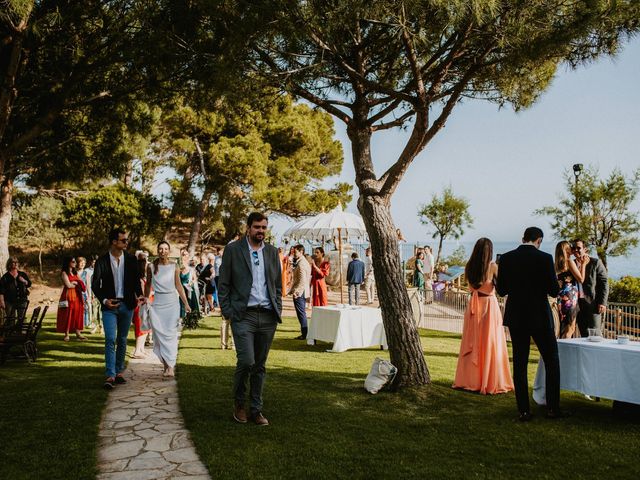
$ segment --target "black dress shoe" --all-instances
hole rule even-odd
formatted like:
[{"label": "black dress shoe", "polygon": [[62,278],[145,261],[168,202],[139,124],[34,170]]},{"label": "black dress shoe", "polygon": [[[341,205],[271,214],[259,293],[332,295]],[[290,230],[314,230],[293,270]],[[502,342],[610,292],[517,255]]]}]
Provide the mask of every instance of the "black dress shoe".
[{"label": "black dress shoe", "polygon": [[300,335],[294,338],[297,340],[306,340],[306,336],[302,335]]},{"label": "black dress shoe", "polygon": [[547,413],[547,418],[552,419],[557,419],[566,418],[571,416],[571,412],[558,409],[549,409]]},{"label": "black dress shoe", "polygon": [[523,412],[519,414],[518,420],[521,422],[528,422],[532,420],[533,416],[530,412]]}]

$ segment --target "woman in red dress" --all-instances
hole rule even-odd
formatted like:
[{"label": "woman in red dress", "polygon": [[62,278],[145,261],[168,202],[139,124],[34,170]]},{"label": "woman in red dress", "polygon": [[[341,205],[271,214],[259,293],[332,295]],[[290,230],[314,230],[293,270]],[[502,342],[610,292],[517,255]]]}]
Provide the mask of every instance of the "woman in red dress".
[{"label": "woman in red dress", "polygon": [[63,261],[61,276],[64,287],[60,298],[60,302],[57,313],[57,326],[56,331],[65,334],[64,341],[69,341],[69,332],[74,331],[77,339],[82,341],[87,339],[82,334],[82,330],[84,326],[84,303],[82,293],[86,291],[86,287],[83,281],[79,277],[75,268],[76,260],[70,257],[65,257]]},{"label": "woman in red dress", "polygon": [[324,306],[328,305],[328,297],[325,279],[329,274],[330,270],[330,265],[328,261],[324,260],[324,251],[322,247],[317,247],[314,249],[313,260],[314,260],[311,264],[312,269],[311,273],[312,303],[313,306]]}]

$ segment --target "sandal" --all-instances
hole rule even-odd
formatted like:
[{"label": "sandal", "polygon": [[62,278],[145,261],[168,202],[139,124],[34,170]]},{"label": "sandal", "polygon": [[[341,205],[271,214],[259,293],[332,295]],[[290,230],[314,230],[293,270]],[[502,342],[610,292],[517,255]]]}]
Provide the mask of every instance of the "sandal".
[{"label": "sandal", "polygon": [[81,336],[76,336],[76,339],[79,341],[86,341],[87,339],[87,337]]},{"label": "sandal", "polygon": [[65,335],[63,339],[63,341],[68,342],[70,341],[69,335]]}]

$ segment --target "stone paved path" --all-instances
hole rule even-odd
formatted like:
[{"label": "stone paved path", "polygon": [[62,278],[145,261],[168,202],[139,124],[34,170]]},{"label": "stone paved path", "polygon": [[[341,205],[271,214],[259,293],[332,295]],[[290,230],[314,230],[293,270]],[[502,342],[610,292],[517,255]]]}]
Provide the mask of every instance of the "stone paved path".
[{"label": "stone paved path", "polygon": [[176,380],[162,377],[162,364],[152,352],[148,351],[149,357],[143,360],[130,359],[125,373],[128,383],[123,386],[117,386],[109,395],[107,406],[100,425],[98,455],[99,480],[154,480],[180,478],[195,480],[212,480],[206,468],[199,458],[184,424],[179,407]]}]

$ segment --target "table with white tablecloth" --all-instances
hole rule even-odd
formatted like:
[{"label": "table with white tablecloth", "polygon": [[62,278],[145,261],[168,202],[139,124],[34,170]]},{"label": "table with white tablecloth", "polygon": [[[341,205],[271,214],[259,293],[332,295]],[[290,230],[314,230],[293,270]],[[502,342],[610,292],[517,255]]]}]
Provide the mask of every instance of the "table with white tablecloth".
[{"label": "table with white tablecloth", "polygon": [[[558,348],[560,368],[560,388],[593,396],[633,403],[640,404],[640,342],[630,342],[626,344],[618,344],[616,340],[604,339],[599,342],[594,342],[584,338],[558,340]],[[544,365],[541,359],[534,384],[533,399],[539,404],[545,404],[545,384]]]},{"label": "table with white tablecloth", "polygon": [[373,346],[381,346],[387,349],[387,342],[380,309],[367,307],[353,306],[346,306],[342,307],[334,306],[319,307],[314,306],[308,328],[307,339],[308,344],[314,344],[316,340],[333,343],[332,352],[341,352],[354,348],[365,348]]}]

